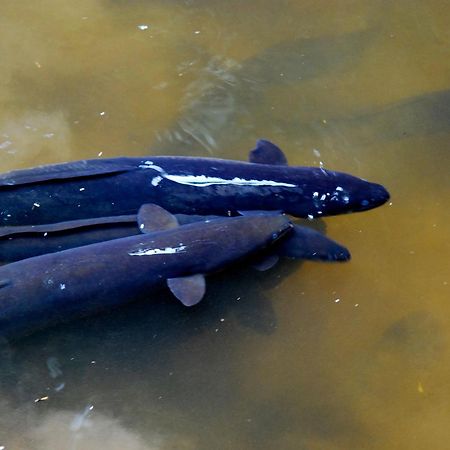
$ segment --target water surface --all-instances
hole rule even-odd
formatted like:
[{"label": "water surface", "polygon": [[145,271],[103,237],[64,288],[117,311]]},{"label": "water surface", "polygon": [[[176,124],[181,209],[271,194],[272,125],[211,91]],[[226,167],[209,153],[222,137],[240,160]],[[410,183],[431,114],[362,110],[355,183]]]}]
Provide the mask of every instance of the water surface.
[{"label": "water surface", "polygon": [[392,193],[391,204],[369,212],[325,219],[328,235],[350,247],[354,259],[345,265],[284,262],[262,275],[242,266],[209,279],[207,296],[197,308],[187,311],[165,292],[144,303],[37,333],[15,344],[2,344],[0,374],[0,445],[7,449],[124,449],[150,450],[256,449],[311,450],[446,449],[449,441],[450,350],[449,264],[450,60],[449,5],[445,0],[395,2],[358,0],[254,1],[179,0],[157,1],[82,0],[76,3],[46,0],[34,3],[3,1],[0,19],[0,131],[1,170],[99,156],[173,154],[244,159],[258,137],[270,138],[284,149],[292,165],[322,165],[385,184]]}]

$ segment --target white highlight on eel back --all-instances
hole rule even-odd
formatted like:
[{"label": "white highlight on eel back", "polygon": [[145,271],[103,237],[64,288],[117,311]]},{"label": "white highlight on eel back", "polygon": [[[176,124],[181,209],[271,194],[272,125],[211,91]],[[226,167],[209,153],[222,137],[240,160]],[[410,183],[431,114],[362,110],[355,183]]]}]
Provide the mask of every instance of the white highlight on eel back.
[{"label": "white highlight on eel back", "polygon": [[166,247],[161,249],[157,248],[153,248],[141,249],[132,252],[127,253],[131,256],[148,256],[166,254],[173,254],[182,252],[186,249],[186,245],[181,245],[178,247]]},{"label": "white highlight on eel back", "polygon": [[145,161],[145,163],[139,166],[140,168],[156,170],[161,176],[154,177],[151,182],[153,186],[157,186],[162,179],[164,178],[177,183],[187,185],[199,187],[205,187],[213,185],[226,185],[249,186],[262,186],[285,187],[290,187],[294,188],[298,186],[294,184],[279,182],[271,180],[265,180],[245,179],[237,177],[230,179],[225,179],[217,177],[212,177],[204,175],[181,175],[169,174],[162,168],[160,166],[154,165],[152,161]]}]

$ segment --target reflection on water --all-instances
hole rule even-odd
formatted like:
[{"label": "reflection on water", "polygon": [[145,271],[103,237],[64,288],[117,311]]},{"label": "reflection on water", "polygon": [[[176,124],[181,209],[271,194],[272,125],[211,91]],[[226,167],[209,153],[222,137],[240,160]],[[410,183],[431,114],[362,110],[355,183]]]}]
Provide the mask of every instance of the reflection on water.
[{"label": "reflection on water", "polygon": [[255,56],[240,63],[229,59],[222,61],[215,56],[207,62],[206,67],[202,67],[197,78],[187,86],[187,90],[181,101],[180,116],[173,128],[156,135],[161,144],[156,148],[167,151],[177,146],[187,149],[203,148],[212,154],[217,151],[219,142],[223,145],[229,144],[249,133],[253,133],[253,112],[261,103],[265,93],[276,86],[290,86],[331,71],[350,70],[359,59],[363,50],[367,47],[374,31],[348,33],[342,36],[325,37],[314,39],[294,39],[274,45]]},{"label": "reflection on water", "polygon": [[392,204],[366,213],[326,219],[328,234],[351,248],[353,260],[345,265],[284,262],[263,275],[243,266],[209,278],[207,298],[193,310],[185,310],[165,292],[150,301],[41,332],[15,343],[0,343],[0,445],[7,449],[246,449],[329,450],[368,449],[444,449],[449,439],[449,272],[448,212],[449,178],[449,11],[447,1],[397,2],[354,0],[219,2],[214,0],[150,2],[84,0],[75,4],[46,0],[28,5],[11,2],[3,5],[0,20],[0,147],[2,170],[86,157],[167,153],[245,159],[256,138],[269,137],[283,148],[292,164],[320,164],[384,183],[392,193]]}]

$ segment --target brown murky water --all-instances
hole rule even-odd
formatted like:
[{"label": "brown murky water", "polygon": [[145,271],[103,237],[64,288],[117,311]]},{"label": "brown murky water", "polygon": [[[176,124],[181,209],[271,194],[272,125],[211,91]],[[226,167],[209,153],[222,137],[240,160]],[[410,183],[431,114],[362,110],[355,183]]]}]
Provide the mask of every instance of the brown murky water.
[{"label": "brown murky water", "polygon": [[209,280],[208,296],[196,310],[185,311],[169,296],[39,333],[13,345],[2,345],[0,373],[0,448],[48,450],[101,449],[155,450],[251,449],[316,450],[444,450],[450,447],[450,298],[448,201],[450,190],[450,3],[444,0],[388,2],[355,0],[257,1],[176,0],[164,1],[83,0],[76,2],[49,0],[30,2],[2,0],[0,18],[0,136],[1,170],[88,157],[153,154],[210,155],[243,160],[257,138],[267,137],[284,148],[292,165],[320,164],[383,183],[392,191],[392,204],[370,212],[326,219],[329,236],[349,246],[354,259],[346,265],[284,263],[261,275],[242,268]]}]

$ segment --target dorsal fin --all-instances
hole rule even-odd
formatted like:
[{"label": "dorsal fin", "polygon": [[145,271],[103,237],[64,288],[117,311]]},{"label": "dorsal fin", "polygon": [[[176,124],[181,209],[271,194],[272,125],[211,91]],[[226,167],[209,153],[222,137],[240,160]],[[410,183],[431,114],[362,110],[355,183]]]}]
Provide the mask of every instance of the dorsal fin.
[{"label": "dorsal fin", "polygon": [[224,216],[210,215],[200,215],[180,214],[175,214],[176,219],[177,217],[178,222],[180,225],[184,225],[193,223],[198,222],[202,222],[220,219],[224,219]]},{"label": "dorsal fin", "polygon": [[60,179],[83,178],[101,175],[105,175],[137,169],[140,165],[134,159],[128,158],[112,158],[110,159],[83,160],[65,163],[39,166],[34,168],[18,170],[13,171],[0,175],[0,186],[11,186],[36,183]]},{"label": "dorsal fin", "polygon": [[270,215],[274,215],[274,216],[283,214],[283,210],[238,210],[237,212],[242,216],[251,216],[266,215],[266,216]]},{"label": "dorsal fin", "polygon": [[182,302],[186,306],[192,306],[200,302],[205,294],[206,287],[204,275],[199,274],[191,276],[167,279],[167,285],[176,298]]},{"label": "dorsal fin", "polygon": [[274,144],[267,140],[261,140],[263,139],[257,141],[256,148],[250,151],[249,156],[249,161],[253,163],[265,164],[272,165],[289,165],[286,157],[282,150]]},{"label": "dorsal fin", "polygon": [[111,216],[87,219],[83,219],[61,222],[50,224],[35,225],[15,226],[10,226],[0,227],[0,238],[3,238],[15,235],[23,234],[48,233],[66,231],[73,229],[101,226],[102,225],[122,223],[129,223],[136,222],[136,215],[122,215],[120,216]]},{"label": "dorsal fin", "polygon": [[152,204],[145,204],[140,207],[137,218],[139,229],[142,233],[148,233],[176,228],[179,224],[176,217],[158,205]]}]

